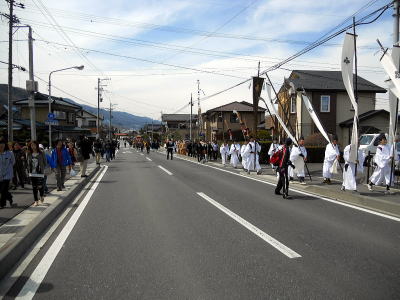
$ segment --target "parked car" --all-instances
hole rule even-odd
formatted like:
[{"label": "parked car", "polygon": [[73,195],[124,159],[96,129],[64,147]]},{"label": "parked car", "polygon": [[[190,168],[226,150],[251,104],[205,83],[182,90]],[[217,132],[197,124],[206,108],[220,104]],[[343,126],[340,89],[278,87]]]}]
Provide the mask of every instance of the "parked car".
[{"label": "parked car", "polygon": [[[370,153],[371,154],[375,154],[377,146],[374,146],[374,143],[379,134],[362,134],[359,141],[359,147],[367,156],[368,154],[369,151]],[[387,135],[386,133],[386,137],[387,139]]]}]

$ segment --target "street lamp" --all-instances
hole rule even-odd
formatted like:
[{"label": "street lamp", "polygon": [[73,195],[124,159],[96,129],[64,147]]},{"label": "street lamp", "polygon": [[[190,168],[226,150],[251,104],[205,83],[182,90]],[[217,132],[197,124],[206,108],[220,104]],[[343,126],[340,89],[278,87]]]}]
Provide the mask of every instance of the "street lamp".
[{"label": "street lamp", "polygon": [[[68,70],[73,69],[82,70],[84,69],[84,65],[80,65],[82,66],[75,66],[61,69],[50,72],[49,77],[48,84],[49,82],[49,90],[48,107],[49,105],[48,111],[50,115],[51,112],[51,105],[52,101],[51,96],[51,76],[53,73]],[[51,122],[49,122],[49,149],[50,149],[52,141],[52,139]]]}]

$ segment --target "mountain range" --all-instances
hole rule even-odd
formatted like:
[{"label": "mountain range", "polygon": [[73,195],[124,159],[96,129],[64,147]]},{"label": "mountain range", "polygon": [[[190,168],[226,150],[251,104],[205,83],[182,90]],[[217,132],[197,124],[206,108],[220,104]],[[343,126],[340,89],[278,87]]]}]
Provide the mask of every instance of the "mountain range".
[{"label": "mountain range", "polygon": [[[114,110],[112,113],[112,122],[113,126],[119,127],[125,129],[132,129],[137,130],[143,127],[143,125],[153,122],[151,118],[138,116],[122,111]],[[7,84],[0,84],[0,105],[7,105],[8,97]],[[13,87],[14,95],[15,100],[25,99],[29,96],[24,88]],[[97,114],[97,107],[95,107],[80,103],[68,98],[63,98],[63,100],[76,104],[82,107],[83,109],[95,114]],[[109,123],[109,111],[104,109],[100,109],[100,115],[104,115],[104,122]],[[156,120],[153,120],[154,124],[159,124],[160,122]]]}]

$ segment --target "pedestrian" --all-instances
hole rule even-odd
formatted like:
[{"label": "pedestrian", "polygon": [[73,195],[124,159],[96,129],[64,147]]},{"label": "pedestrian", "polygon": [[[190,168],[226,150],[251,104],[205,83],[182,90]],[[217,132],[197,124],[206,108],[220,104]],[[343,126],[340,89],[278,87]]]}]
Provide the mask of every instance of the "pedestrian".
[{"label": "pedestrian", "polygon": [[149,142],[145,142],[146,150],[148,155],[150,152],[150,143]]},{"label": "pedestrian", "polygon": [[169,138],[166,144],[167,156],[167,161],[169,158],[169,156],[171,156],[171,160],[173,160],[174,143],[172,143],[174,142],[170,139]]},{"label": "pedestrian", "polygon": [[105,150],[106,162],[110,162],[111,158],[111,142],[109,140],[105,143],[104,150]]},{"label": "pedestrian", "polygon": [[[111,160],[115,159],[115,155],[118,144],[116,140],[111,140]],[[143,148],[142,151],[143,153]]]},{"label": "pedestrian", "polygon": [[101,153],[103,148],[102,141],[101,143],[100,139],[96,139],[96,140],[93,146],[95,154],[96,164],[100,165],[100,160],[102,156]]},{"label": "pedestrian", "polygon": [[0,142],[0,196],[1,194],[0,203],[0,209],[5,208],[7,199],[9,202],[11,207],[13,203],[12,195],[9,191],[9,184],[13,177],[13,168],[15,163],[15,159],[13,153],[7,148],[7,143],[3,138]]},{"label": "pedestrian", "polygon": [[34,202],[33,206],[39,206],[38,191],[40,196],[40,203],[43,204],[44,200],[44,178],[45,174],[44,174],[46,166],[46,159],[45,154],[41,151],[37,142],[32,140],[28,148],[27,163],[29,176],[31,179],[33,194],[34,198]]},{"label": "pedestrian", "polygon": [[213,156],[214,160],[217,160],[218,159],[218,155],[219,149],[218,145],[216,141],[215,140],[212,144],[213,152]]},{"label": "pedestrian", "polygon": [[385,181],[386,187],[388,192],[390,188],[391,167],[391,163],[393,156],[392,149],[387,143],[387,139],[384,133],[381,133],[376,139],[377,143],[380,143],[377,147],[375,156],[374,157],[374,162],[376,166],[374,171],[372,175],[369,180],[368,187],[369,190],[372,191],[374,185],[378,185]]},{"label": "pedestrian", "polygon": [[351,145],[347,145],[344,149],[343,157],[345,162],[343,174],[343,181],[341,190],[357,191],[357,182],[356,177],[363,174],[363,166],[365,158],[365,154],[363,150],[358,149],[357,158],[355,162],[350,160]]},{"label": "pedestrian", "polygon": [[92,146],[90,141],[85,136],[81,136],[77,143],[78,148],[80,153],[80,169],[81,177],[87,177],[86,172],[88,162],[90,158],[90,154],[92,153]]},{"label": "pedestrian", "polygon": [[203,162],[204,164],[205,160],[205,154],[206,150],[203,143],[200,141],[198,141],[197,149],[198,153],[197,160],[198,158],[198,162]]},{"label": "pedestrian", "polygon": [[337,136],[333,134],[332,140],[333,141],[326,146],[324,161],[323,166],[323,179],[324,177],[323,183],[330,184],[331,184],[331,181],[332,173],[336,171],[335,168],[335,164],[339,164],[339,153],[340,155],[339,149],[337,144],[338,140]]},{"label": "pedestrian", "polygon": [[18,183],[23,189],[26,179],[26,174],[25,170],[26,166],[26,155],[24,150],[23,150],[18,142],[14,142],[16,143],[13,143],[13,152],[15,160],[14,168],[13,173],[13,189],[17,189]]},{"label": "pedestrian", "polygon": [[41,144],[39,144],[39,149],[44,153],[46,160],[46,165],[44,173],[44,183],[43,181],[44,189],[44,193],[46,194],[50,193],[49,192],[47,184],[47,177],[51,172],[51,153],[49,150],[45,150],[43,145]]},{"label": "pedestrian", "polygon": [[79,157],[78,151],[75,146],[73,142],[71,141],[68,142],[68,147],[67,149],[71,157],[73,167],[78,160],[78,155]]},{"label": "pedestrian", "polygon": [[56,175],[57,187],[57,191],[62,191],[62,189],[65,189],[64,182],[65,182],[66,170],[67,167],[72,168],[72,163],[70,155],[68,151],[65,147],[62,141],[63,140],[57,140],[55,144],[56,146],[53,150],[51,156],[51,168],[55,171]]},{"label": "pedestrian", "polygon": [[305,137],[301,136],[298,141],[298,146],[294,145],[293,146],[291,150],[290,159],[291,162],[295,165],[295,169],[290,166],[289,167],[289,178],[291,182],[294,178],[294,175],[298,175],[297,176],[299,180],[300,184],[306,184],[305,181],[305,163],[307,160],[307,151],[305,147],[304,146],[304,138]]},{"label": "pedestrian", "polygon": [[240,162],[239,157],[240,153],[240,149],[241,147],[239,143],[237,143],[234,141],[231,146],[230,149],[230,153],[231,157],[230,161],[231,165],[235,168],[237,168],[237,166]]},{"label": "pedestrian", "polygon": [[[282,148],[279,144],[277,139],[275,138],[274,138],[271,145],[270,146],[268,153],[269,158],[271,158],[275,152],[276,152],[280,149]],[[272,169],[276,169],[276,165],[275,167],[272,163],[271,165]]]},{"label": "pedestrian", "polygon": [[220,148],[220,152],[222,161],[221,161],[224,166],[226,165],[227,157],[227,156],[229,152],[229,148],[228,144],[224,141]]},{"label": "pedestrian", "polygon": [[247,163],[245,151],[247,146],[248,142],[246,139],[241,147],[240,152],[240,153],[242,160],[242,165],[244,170],[247,171],[246,169],[246,165]]},{"label": "pedestrian", "polygon": [[[284,199],[289,199],[290,197],[288,193],[289,191],[288,166],[289,167],[290,166],[295,169],[295,167],[290,160],[290,146],[292,145],[292,141],[289,137],[286,141],[284,146],[282,150],[282,156],[281,156],[277,170],[279,174],[278,182],[275,190],[275,194],[278,195],[282,195]],[[282,194],[281,192],[282,189]]]},{"label": "pedestrian", "polygon": [[255,141],[254,137],[250,137],[250,141],[247,145],[245,151],[246,161],[246,165],[245,169],[246,169],[249,175],[251,170],[255,170],[259,176],[261,173],[261,167],[259,163],[259,154],[261,151],[261,146]]}]

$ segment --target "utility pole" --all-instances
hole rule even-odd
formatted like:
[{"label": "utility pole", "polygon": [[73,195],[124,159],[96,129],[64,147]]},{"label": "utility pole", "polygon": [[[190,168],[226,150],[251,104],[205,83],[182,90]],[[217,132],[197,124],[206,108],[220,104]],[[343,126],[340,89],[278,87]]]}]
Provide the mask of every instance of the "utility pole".
[{"label": "utility pole", "polygon": [[28,25],[29,31],[28,35],[29,51],[29,81],[27,81],[27,90],[29,94],[29,105],[30,113],[31,135],[31,140],[37,140],[36,131],[36,123],[35,102],[34,97],[38,89],[37,86],[37,82],[34,81],[33,60],[33,47],[32,28]]},{"label": "utility pole", "polygon": [[97,111],[97,131],[96,138],[100,139],[100,102],[102,102],[102,96],[101,92],[103,91],[102,87],[107,85],[102,85],[101,82],[107,80],[111,80],[108,78],[103,78],[105,79],[98,78],[97,85],[97,96],[98,100]]},{"label": "utility pole", "polygon": [[111,141],[112,137],[111,134],[112,128],[111,130],[112,126],[111,128],[112,124],[112,105],[110,100],[110,104],[109,113],[110,113],[109,120],[109,138]]},{"label": "utility pole", "polygon": [[154,139],[153,141],[154,135],[153,136],[154,129],[154,121],[152,118],[152,135],[151,140],[153,143]]},{"label": "utility pole", "polygon": [[97,87],[97,98],[98,102],[97,109],[97,120],[96,125],[97,129],[96,132],[97,134],[96,138],[99,139],[100,137],[99,126],[99,122],[100,106],[101,99],[100,92],[100,78],[98,78]]},{"label": "utility pole", "polygon": [[198,92],[197,91],[198,97],[198,137],[200,141],[201,125],[201,115],[200,98],[200,82],[201,81],[197,80]]},{"label": "utility pole", "polygon": [[190,141],[192,141],[192,113],[193,103],[192,94],[191,92],[190,107]]},{"label": "utility pole", "polygon": [[8,75],[8,139],[9,141],[13,141],[13,85],[12,87],[13,81],[13,73],[12,75],[13,63],[12,50],[13,20],[14,20],[13,13],[14,0],[10,0],[9,3],[10,6],[9,11],[9,48]]}]

